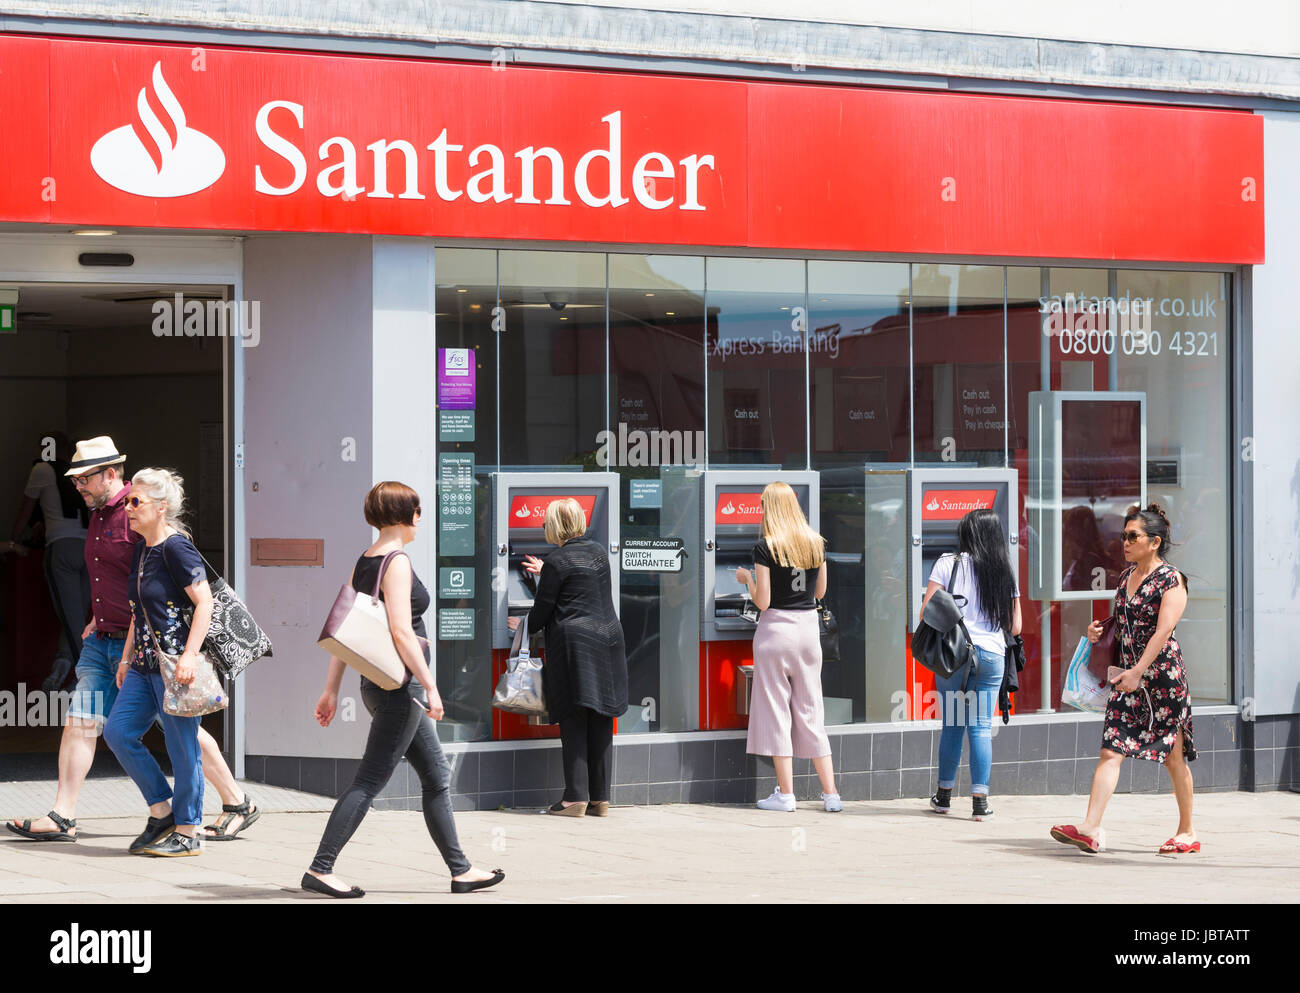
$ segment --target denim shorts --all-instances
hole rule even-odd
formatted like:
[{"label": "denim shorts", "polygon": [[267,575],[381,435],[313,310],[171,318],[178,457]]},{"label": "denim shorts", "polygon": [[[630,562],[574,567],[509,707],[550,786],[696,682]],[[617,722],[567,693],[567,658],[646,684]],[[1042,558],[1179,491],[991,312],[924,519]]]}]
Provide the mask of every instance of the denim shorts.
[{"label": "denim shorts", "polygon": [[75,670],[77,681],[67,713],[67,717],[96,721],[96,731],[101,731],[117,696],[116,673],[125,644],[126,633],[108,635],[93,633],[82,642],[82,651]]}]

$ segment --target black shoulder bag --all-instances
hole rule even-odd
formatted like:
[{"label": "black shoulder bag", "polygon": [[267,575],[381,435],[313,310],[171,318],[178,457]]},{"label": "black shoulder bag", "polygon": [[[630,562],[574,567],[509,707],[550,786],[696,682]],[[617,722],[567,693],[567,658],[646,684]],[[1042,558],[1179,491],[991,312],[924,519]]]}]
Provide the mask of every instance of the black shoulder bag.
[{"label": "black shoulder bag", "polygon": [[959,555],[954,561],[952,572],[946,588],[935,592],[926,604],[911,642],[912,656],[918,663],[946,679],[964,671],[962,690],[965,691],[971,672],[978,670],[978,654],[965,623],[962,609],[967,599],[951,592],[961,561]]},{"label": "black shoulder bag", "polygon": [[[213,662],[227,679],[235,679],[254,661],[264,656],[273,656],[273,645],[235,591],[199,552],[213,598],[213,609],[208,632],[203,644],[204,650],[210,653]],[[187,599],[181,608],[183,621],[189,626],[193,617],[193,606]],[[183,592],[189,584],[179,583],[164,553],[163,561],[172,580]]]}]

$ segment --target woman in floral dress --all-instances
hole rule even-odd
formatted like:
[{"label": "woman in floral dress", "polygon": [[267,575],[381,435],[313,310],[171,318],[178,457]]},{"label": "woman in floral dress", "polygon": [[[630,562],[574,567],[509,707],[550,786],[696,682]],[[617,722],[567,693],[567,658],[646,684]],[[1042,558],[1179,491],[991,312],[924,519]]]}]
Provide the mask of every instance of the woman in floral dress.
[{"label": "woman in floral dress", "polygon": [[[1144,510],[1132,509],[1125,519],[1124,554],[1129,566],[1120,577],[1114,603],[1116,623],[1116,666],[1123,670],[1110,678],[1114,687],[1106,710],[1101,752],[1083,824],[1053,826],[1051,837],[1091,854],[1104,848],[1101,818],[1118,781],[1120,765],[1125,756],[1162,763],[1170,774],[1179,810],[1178,832],[1157,849],[1162,853],[1198,853],[1201,847],[1192,824],[1193,778],[1187,763],[1196,758],[1187,674],[1174,629],[1187,604],[1187,577],[1163,560],[1169,544],[1169,519],[1157,503],[1152,503]],[[1089,641],[1096,643],[1101,633],[1101,622],[1093,622],[1088,631]]]}]

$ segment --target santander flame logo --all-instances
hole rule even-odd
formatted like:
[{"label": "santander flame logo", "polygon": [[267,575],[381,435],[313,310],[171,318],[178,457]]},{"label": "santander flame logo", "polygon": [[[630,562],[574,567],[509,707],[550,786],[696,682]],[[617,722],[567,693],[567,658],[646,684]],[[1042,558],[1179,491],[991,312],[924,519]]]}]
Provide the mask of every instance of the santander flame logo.
[{"label": "santander flame logo", "polygon": [[931,501],[926,505],[926,509],[930,511],[936,511],[941,507],[937,497],[932,497]]},{"label": "santander flame logo", "polygon": [[92,169],[108,184],[125,192],[147,197],[180,197],[206,189],[219,179],[225,169],[225,154],[213,139],[187,125],[184,110],[163,77],[160,62],[156,62],[152,74],[152,91],[167,120],[165,124],[148,101],[146,88],[141,88],[137,98],[138,119],[151,141],[147,146],[130,123],[104,134],[93,146],[90,156]]},{"label": "santander flame logo", "polygon": [[523,519],[529,519],[541,508],[531,509],[526,505],[521,505],[515,515],[517,517]]},{"label": "santander flame logo", "polygon": [[730,500],[726,505],[720,508],[720,512],[721,514],[730,516],[736,513],[736,509],[734,505]]}]

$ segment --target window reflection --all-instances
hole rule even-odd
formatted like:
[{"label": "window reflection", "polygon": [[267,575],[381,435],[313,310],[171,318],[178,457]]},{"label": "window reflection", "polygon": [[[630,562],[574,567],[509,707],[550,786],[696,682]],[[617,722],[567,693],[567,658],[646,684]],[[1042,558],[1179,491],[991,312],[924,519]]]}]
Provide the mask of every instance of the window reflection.
[{"label": "window reflection", "polygon": [[913,266],[913,332],[915,452],[916,462],[940,462],[982,466],[1005,466],[1006,394],[1004,368],[1003,266],[919,264]]},{"label": "window reflection", "polygon": [[599,433],[605,428],[605,331],[605,255],[594,253],[532,251],[501,251],[500,256],[500,302],[502,321],[500,336],[500,382],[508,387],[502,391],[500,407],[502,423],[501,460],[502,466],[536,466],[586,463],[593,468]]},{"label": "window reflection", "polygon": [[[704,426],[704,259],[696,257],[615,254],[609,257],[610,395],[610,434],[603,466],[620,473],[623,540],[681,537],[688,561],[698,561],[698,528],[686,528],[663,507],[664,477],[677,465],[705,462]],[[691,572],[622,574],[619,610],[627,646],[630,710],[618,721],[618,733],[687,729],[687,701],[698,692],[698,582]],[[656,702],[653,707],[639,705],[643,699]]]},{"label": "window reflection", "polygon": [[776,465],[786,468],[804,468],[807,464],[807,391],[803,349],[805,312],[805,264],[798,260],[776,260],[711,258],[707,260],[707,354],[710,463]]}]

